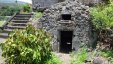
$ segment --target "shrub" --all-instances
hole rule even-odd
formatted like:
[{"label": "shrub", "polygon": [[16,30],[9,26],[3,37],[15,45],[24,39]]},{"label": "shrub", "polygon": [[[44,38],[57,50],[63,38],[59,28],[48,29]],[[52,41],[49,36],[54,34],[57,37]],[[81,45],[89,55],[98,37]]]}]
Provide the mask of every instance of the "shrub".
[{"label": "shrub", "polygon": [[106,4],[110,4],[112,1],[113,0],[101,0]]},{"label": "shrub", "polygon": [[28,4],[26,4],[22,6],[23,12],[31,12],[32,10],[31,6]]},{"label": "shrub", "polygon": [[95,25],[97,29],[101,29],[106,28],[104,29],[109,28],[113,28],[113,21],[112,23],[113,19],[113,5],[108,5],[110,6],[106,6],[102,8],[102,7],[95,8],[97,7],[92,8],[90,12],[92,16],[93,20],[93,24]]},{"label": "shrub", "polygon": [[41,18],[43,14],[42,12],[35,12],[35,17],[37,18]]},{"label": "shrub", "polygon": [[34,19],[32,20],[36,21],[42,17],[43,15],[43,13],[41,12],[35,12],[34,15]]},{"label": "shrub", "polygon": [[41,29],[36,29],[30,25],[28,25],[28,27],[24,30],[15,30],[14,33],[12,33],[5,43],[2,44],[3,56],[4,57],[6,58],[6,63],[11,64],[46,64],[46,63],[50,58],[51,60],[52,55],[51,50],[51,43],[50,45],[51,38],[49,34],[45,32]]},{"label": "shrub", "polygon": [[16,12],[21,12],[19,11],[26,12],[31,12],[32,10],[31,5],[27,4],[23,5],[17,5],[9,6],[5,6],[1,7],[0,11],[0,15],[3,16],[10,16],[14,14]]},{"label": "shrub", "polygon": [[21,6],[5,6],[1,8],[0,11],[0,15],[3,16],[10,16],[14,14],[16,12],[20,11],[21,10]]},{"label": "shrub", "polygon": [[[112,28],[113,30],[113,4],[108,4],[110,5],[102,6],[98,6],[97,8],[95,7],[91,8],[91,11],[90,12],[92,16],[92,20],[93,24],[95,27],[96,31],[98,35],[98,41],[104,44],[100,45],[103,46],[106,48],[105,46],[106,44],[107,48],[109,47],[109,49],[113,49],[112,43],[113,45],[113,39],[111,35],[112,35],[113,31]],[[107,46],[108,44],[109,46]]]},{"label": "shrub", "polygon": [[101,55],[104,57],[109,58],[113,58],[113,52],[109,50],[105,50],[101,51],[101,52],[100,56]]},{"label": "shrub", "polygon": [[99,5],[95,7],[93,7],[90,9],[90,13],[92,17],[92,20],[95,27],[96,25],[96,29],[100,29],[105,28],[103,29],[109,28],[113,28],[113,21],[112,23],[113,19],[113,4],[106,5],[102,4]]}]

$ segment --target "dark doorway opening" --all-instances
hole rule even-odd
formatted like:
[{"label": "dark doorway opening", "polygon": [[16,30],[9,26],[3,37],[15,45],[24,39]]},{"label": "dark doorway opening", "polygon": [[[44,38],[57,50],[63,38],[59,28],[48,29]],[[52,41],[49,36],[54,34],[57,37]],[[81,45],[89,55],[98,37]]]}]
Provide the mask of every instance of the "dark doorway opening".
[{"label": "dark doorway opening", "polygon": [[60,52],[67,53],[71,52],[72,50],[72,39],[73,31],[60,31]]}]

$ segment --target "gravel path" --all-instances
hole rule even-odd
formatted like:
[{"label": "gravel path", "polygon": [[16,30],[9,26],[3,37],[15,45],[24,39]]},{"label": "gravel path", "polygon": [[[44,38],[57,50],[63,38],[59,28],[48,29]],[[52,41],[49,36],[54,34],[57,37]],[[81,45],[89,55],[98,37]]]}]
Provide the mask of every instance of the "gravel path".
[{"label": "gravel path", "polygon": [[4,41],[7,39],[1,38],[0,38],[0,43],[6,42]]},{"label": "gravel path", "polygon": [[2,51],[0,47],[0,64],[6,64],[4,62],[4,58],[2,56]]},{"label": "gravel path", "polygon": [[[4,62],[4,58],[2,56],[2,51],[0,46],[0,64],[6,64]],[[1,38],[0,38],[0,43],[6,42],[4,41],[7,39]]]},{"label": "gravel path", "polygon": [[71,58],[70,54],[60,53],[55,53],[61,60],[63,63],[64,64],[70,64]]}]

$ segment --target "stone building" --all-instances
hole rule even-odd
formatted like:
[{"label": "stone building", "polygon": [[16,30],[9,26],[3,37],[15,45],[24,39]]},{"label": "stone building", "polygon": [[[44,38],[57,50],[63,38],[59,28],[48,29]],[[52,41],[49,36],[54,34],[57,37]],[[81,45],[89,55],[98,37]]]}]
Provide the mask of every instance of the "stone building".
[{"label": "stone building", "polygon": [[78,50],[78,49],[81,45],[82,44],[86,45],[91,46],[93,41],[94,41],[95,37],[94,39],[92,30],[91,21],[89,13],[89,7],[81,4],[76,1],[67,1],[53,5],[49,8],[45,10],[43,17],[38,20],[40,22],[36,25],[42,24],[38,27],[42,27],[46,31],[52,34],[52,46],[54,51],[59,52],[65,52],[67,53],[73,50]]},{"label": "stone building", "polygon": [[[54,4],[65,1],[66,0],[32,0],[33,8],[34,9],[42,9],[48,7],[49,7]],[[78,0],[76,1],[83,3],[81,4],[92,5],[93,4],[102,2],[102,0]],[[71,1],[72,0],[70,0],[70,1]]]}]

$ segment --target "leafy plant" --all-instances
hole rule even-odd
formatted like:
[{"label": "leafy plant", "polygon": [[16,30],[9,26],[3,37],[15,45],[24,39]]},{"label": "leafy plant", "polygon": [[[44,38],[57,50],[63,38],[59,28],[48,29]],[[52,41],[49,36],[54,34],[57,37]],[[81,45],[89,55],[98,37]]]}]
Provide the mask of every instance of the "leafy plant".
[{"label": "leafy plant", "polygon": [[20,11],[21,10],[21,6],[16,6],[18,5],[14,6],[5,6],[0,9],[0,15],[3,16],[10,16],[14,14],[16,12]]},{"label": "leafy plant", "polygon": [[49,59],[51,59],[52,55],[51,50],[51,43],[50,45],[51,38],[49,34],[45,32],[43,31],[45,30],[39,29],[35,29],[33,26],[29,25],[28,26],[25,30],[16,30],[11,34],[10,35],[10,36],[5,43],[2,44],[3,56],[4,57],[6,58],[6,63],[9,64],[46,64]]},{"label": "leafy plant", "polygon": [[109,28],[113,28],[113,21],[112,23],[113,19],[113,5],[108,5],[110,6],[104,6],[103,8],[101,7],[95,8],[97,7],[91,8],[90,14],[91,13],[93,21],[93,23],[96,28],[97,29],[101,29],[105,28],[105,29]]},{"label": "leafy plant", "polygon": [[43,13],[41,12],[35,12],[34,15],[33,21],[37,21],[39,19],[43,16]]},{"label": "leafy plant", "polygon": [[109,49],[113,49],[112,45],[113,43],[113,39],[109,36],[111,36],[113,29],[112,31],[113,27],[113,4],[108,4],[110,5],[102,6],[98,6],[97,8],[95,7],[91,8],[90,13],[91,13],[93,25],[95,26],[95,31],[97,32],[98,36],[98,41],[104,44],[100,45],[103,46],[106,48],[105,46],[107,46],[107,49],[109,46]]},{"label": "leafy plant", "polygon": [[107,58],[113,58],[113,51],[109,50],[101,50],[100,53],[101,56]]},{"label": "leafy plant", "polygon": [[95,51],[96,52],[91,52],[96,54],[93,56],[98,57],[96,56],[102,57],[107,59],[105,60],[108,60],[110,64],[112,64],[113,62],[113,51],[111,50],[102,50],[97,48]]},{"label": "leafy plant", "polygon": [[86,48],[83,48],[79,49],[77,53],[72,53],[72,60],[71,64],[84,64],[84,63],[88,56],[88,54],[86,50]]},{"label": "leafy plant", "polygon": [[113,0],[101,0],[107,4],[110,4],[112,1]]},{"label": "leafy plant", "polygon": [[31,12],[32,10],[31,5],[27,4],[23,5],[22,8],[23,12]]},{"label": "leafy plant", "polygon": [[42,12],[35,12],[35,17],[37,18],[41,18],[43,14]]},{"label": "leafy plant", "polygon": [[112,31],[113,27],[113,4],[109,4],[105,6],[103,6],[103,5],[91,8],[90,12],[92,16],[93,21],[92,19],[93,25],[94,25],[98,35],[98,39],[100,43],[97,44],[99,44],[98,48],[100,49],[96,52],[97,56],[101,56],[107,58],[109,60],[110,64],[112,64],[113,62],[113,54],[112,49],[113,51],[112,43],[113,45],[113,39],[109,36],[111,35],[113,30]]},{"label": "leafy plant", "polygon": [[48,64],[62,64],[61,60],[53,53],[52,54],[51,59],[50,59],[45,63]]},{"label": "leafy plant", "polygon": [[23,5],[18,5],[16,4],[12,6],[4,6],[0,8],[0,15],[3,16],[10,16],[14,14],[16,12],[21,12],[19,11],[26,12],[31,12],[32,10],[31,5],[27,4]]}]

